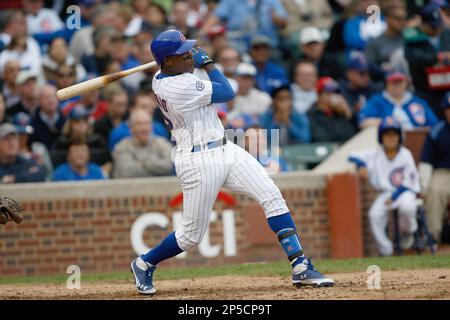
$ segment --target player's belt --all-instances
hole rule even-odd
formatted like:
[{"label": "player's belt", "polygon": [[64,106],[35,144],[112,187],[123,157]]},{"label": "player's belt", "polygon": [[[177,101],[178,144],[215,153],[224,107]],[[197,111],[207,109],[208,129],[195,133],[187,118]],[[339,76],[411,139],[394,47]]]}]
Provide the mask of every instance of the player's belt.
[{"label": "player's belt", "polygon": [[191,152],[197,152],[212,149],[225,145],[227,142],[227,138],[224,136],[222,139],[214,141],[211,141],[206,144],[202,144],[194,145],[192,148]]}]

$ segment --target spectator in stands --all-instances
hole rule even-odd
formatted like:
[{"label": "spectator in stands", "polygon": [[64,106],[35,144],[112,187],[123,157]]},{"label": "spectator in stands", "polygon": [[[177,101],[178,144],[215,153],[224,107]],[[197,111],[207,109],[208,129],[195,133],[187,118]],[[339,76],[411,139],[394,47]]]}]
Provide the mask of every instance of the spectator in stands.
[{"label": "spectator in stands", "polygon": [[421,13],[422,23],[417,27],[405,30],[405,41],[404,56],[407,62],[412,81],[415,89],[416,95],[427,101],[436,114],[440,113],[440,104],[445,94],[445,90],[432,90],[429,86],[426,68],[433,66],[439,63],[447,65],[450,65],[450,30],[444,30],[439,6],[433,4],[429,4],[422,8]]},{"label": "spectator in stands", "polygon": [[104,74],[106,68],[106,64],[111,60],[111,38],[115,31],[112,27],[106,26],[100,26],[93,31],[93,35],[94,52],[91,54],[83,54],[81,58],[81,63],[84,67],[87,73],[97,76]]},{"label": "spectator in stands", "polygon": [[311,132],[311,137],[313,142],[333,142],[342,143],[348,140],[357,132],[352,122],[353,113],[350,107],[340,92],[338,83],[333,79],[329,77],[323,77],[318,80],[317,85],[318,100],[308,112],[308,117],[310,122]]},{"label": "spectator in stands", "polygon": [[396,68],[391,61],[393,53],[403,47],[403,32],[406,26],[407,20],[407,13],[404,1],[391,1],[384,9],[384,14],[386,18],[387,28],[385,32],[379,36],[368,41],[368,42],[365,48],[365,55],[370,66],[371,74],[375,80],[379,81],[384,79],[384,74]]},{"label": "spectator in stands", "polygon": [[81,141],[85,143],[89,146],[92,163],[93,162],[97,164],[105,166],[105,171],[108,171],[111,159],[106,144],[100,136],[92,133],[92,128],[88,121],[89,114],[82,108],[75,108],[68,114],[68,120],[64,125],[62,134],[56,142],[51,151],[52,162],[55,167],[61,164],[66,160],[70,144],[75,141]]},{"label": "spectator in stands", "polygon": [[252,38],[251,43],[250,55],[254,64],[257,68],[256,87],[260,90],[264,91],[270,94],[275,88],[285,85],[289,83],[286,73],[283,67],[274,63],[275,62],[270,61],[271,55],[271,40],[267,37],[263,35],[257,35]]},{"label": "spectator in stands", "polygon": [[89,162],[90,158],[90,150],[88,145],[84,142],[72,142],[68,149],[67,162],[58,166],[55,170],[53,178],[54,181],[72,181],[95,180],[105,179],[105,177],[100,166],[96,164]]},{"label": "spectator in stands", "polygon": [[190,8],[189,4],[185,1],[179,0],[175,0],[173,6],[171,14],[169,18],[171,24],[167,29],[174,29],[178,30],[184,34],[186,38],[192,39],[196,37],[196,28],[192,27],[187,24],[187,20]]},{"label": "spectator in stands", "polygon": [[113,177],[118,178],[144,177],[155,176],[163,176],[172,174],[173,168],[171,157],[172,144],[163,138],[151,135],[151,118],[149,114],[143,110],[134,110],[130,116],[130,125],[132,136],[124,139],[115,147],[113,154],[114,166]]},{"label": "spectator in stands", "polygon": [[143,18],[148,7],[150,3],[149,1],[145,0],[131,0],[130,3],[133,9],[133,15],[129,23],[126,31],[127,35],[134,35],[138,33],[142,28],[143,20]]},{"label": "spectator in stands", "polygon": [[26,35],[18,35],[13,37],[8,45],[5,50],[0,53],[0,69],[3,69],[6,63],[11,60],[15,60],[19,61],[22,69],[27,69],[37,75],[40,75],[41,69],[41,57],[39,52],[35,52],[28,49],[27,39]]},{"label": "spectator in stands", "polygon": [[[127,38],[121,34],[115,34],[111,39],[111,52],[112,60],[119,62],[121,70],[129,69],[135,67],[139,65],[139,61],[131,54],[131,47],[129,43]],[[143,76],[141,72],[129,76],[122,79],[125,84],[135,89],[137,89],[141,80],[142,80]]]},{"label": "spectator in stands", "polygon": [[[335,79],[341,79],[345,77],[344,59],[345,55],[354,50],[359,51],[364,51],[366,43],[371,39],[380,36],[385,30],[386,26],[384,20],[375,20],[374,23],[367,23],[367,16],[366,11],[369,5],[379,5],[378,1],[368,0],[352,0],[350,4],[346,6],[345,11],[340,20],[336,21],[330,31],[330,35],[327,41],[320,66],[320,75],[325,76],[329,76]],[[375,14],[373,17],[377,17]]]},{"label": "spectator in stands", "polygon": [[9,123],[0,124],[0,183],[4,184],[13,183],[36,182],[44,181],[46,176],[45,168],[36,163],[36,161],[32,159],[26,159],[20,155],[19,142],[19,138],[16,127]]},{"label": "spectator in stands", "polygon": [[367,100],[374,94],[380,90],[376,85],[371,82],[369,71],[369,65],[365,57],[362,53],[358,53],[354,53],[349,55],[345,64],[346,66],[346,77],[340,84],[341,93],[344,97],[351,108],[354,115],[355,125],[357,120],[356,115],[366,103]]},{"label": "spectator in stands", "polygon": [[1,78],[1,87],[0,92],[3,96],[5,100],[5,104],[7,109],[18,103],[20,101],[20,97],[16,83],[16,78],[20,70],[20,65],[19,61],[15,60],[10,60],[6,62],[3,70],[3,74]]},{"label": "spectator in stands", "polygon": [[[261,127],[261,125],[258,121],[254,121],[245,131],[245,150],[251,154],[266,170],[270,174],[275,174],[279,172],[284,172],[292,170],[290,166],[281,156],[279,150],[275,150],[275,144],[268,145],[267,138],[267,130]],[[274,156],[278,152],[278,157]],[[270,146],[270,152],[267,150]]]},{"label": "spectator in stands", "polygon": [[166,29],[168,25],[168,14],[169,8],[164,5],[164,1],[152,1],[146,9],[144,17],[144,22],[148,24],[154,34],[158,34]]},{"label": "spectator in stands", "polygon": [[383,119],[387,117],[391,117],[401,124],[403,129],[409,129],[422,126],[432,126],[437,123],[437,119],[434,113],[429,106],[427,102],[408,91],[409,80],[405,74],[399,71],[391,71],[386,78],[386,90],[372,96],[361,110],[358,117],[360,126],[363,128],[370,125],[379,125]]},{"label": "spectator in stands", "polygon": [[5,114],[6,108],[5,104],[4,99],[1,93],[0,94],[0,124],[1,124],[7,121],[6,120]]},{"label": "spectator in stands", "polygon": [[99,27],[106,26],[115,26],[116,12],[110,9],[106,4],[95,5],[95,9],[92,14],[92,18],[91,25],[87,25],[83,27],[79,30],[75,32],[69,44],[69,50],[72,56],[79,62],[83,55],[88,55],[93,54],[95,50],[92,36],[95,29]]},{"label": "spectator in stands", "polygon": [[295,111],[301,114],[306,114],[313,104],[316,103],[317,99],[316,83],[318,79],[318,73],[315,64],[309,61],[305,60],[300,60],[294,67],[293,81],[290,86],[291,91],[293,96],[293,106]]},{"label": "spectator in stands", "polygon": [[38,89],[36,81],[36,75],[29,71],[20,71],[16,78],[16,86],[17,86],[20,98],[19,102],[7,109],[7,116],[11,117],[20,112],[24,112],[32,115],[35,111],[38,103],[37,98]]},{"label": "spectator in stands", "polygon": [[250,122],[258,118],[268,110],[272,102],[270,95],[255,88],[256,69],[253,65],[246,63],[240,63],[236,69],[235,73],[235,77],[238,83],[238,90],[231,110],[228,110],[227,119],[230,125],[234,128],[243,128],[248,126]]},{"label": "spectator in stands", "polygon": [[300,53],[300,59],[313,61],[318,68],[322,56],[325,45],[324,43],[325,39],[323,34],[318,28],[312,27],[306,27],[301,31],[299,39]]},{"label": "spectator in stands", "polygon": [[207,39],[210,44],[211,44],[211,48],[208,50],[208,54],[209,54],[214,58],[224,49],[228,47],[229,45],[226,35],[226,31],[225,27],[220,25],[215,25],[217,26],[212,27],[208,33],[207,35]]},{"label": "spectator in stands", "polygon": [[108,103],[100,98],[99,90],[94,90],[82,94],[82,95],[78,97],[80,98],[66,104],[62,110],[63,116],[67,117],[71,110],[77,107],[85,109],[89,114],[89,118],[91,122],[98,120],[104,116],[107,112],[108,108]]},{"label": "spectator in stands", "polygon": [[391,118],[386,118],[378,130],[378,140],[381,147],[361,151],[350,154],[349,160],[356,164],[361,178],[369,180],[371,184],[379,193],[369,210],[369,222],[379,251],[382,256],[390,256],[393,252],[393,245],[386,233],[388,221],[388,211],[397,209],[399,214],[399,228],[402,235],[401,247],[405,249],[410,248],[414,242],[413,234],[417,229],[417,221],[416,217],[417,211],[416,197],[420,190],[418,172],[411,152],[402,145],[402,132],[400,124]]},{"label": "spectator in stands", "polygon": [[68,87],[76,83],[77,76],[75,67],[63,64],[58,67],[56,83],[55,83],[58,89],[60,89]]},{"label": "spectator in stands", "polygon": [[46,80],[55,83],[58,77],[58,72],[59,66],[64,65],[73,66],[76,71],[76,81],[81,82],[86,76],[86,71],[81,64],[76,62],[74,58],[69,54],[67,44],[64,38],[60,37],[55,37],[50,43],[47,55],[44,56],[42,62],[42,67]]},{"label": "spectator in stands", "polygon": [[450,93],[447,93],[442,104],[444,119],[435,125],[429,132],[422,149],[421,162],[419,166],[423,190],[425,197],[427,223],[435,241],[440,242],[444,219],[446,216],[447,206],[450,200],[450,188],[449,188],[450,174]]},{"label": "spectator in stands", "polygon": [[50,33],[64,28],[64,25],[57,13],[53,10],[45,8],[44,5],[44,0],[22,0],[23,9],[26,14],[26,20],[27,24],[28,32],[32,35],[39,33]]},{"label": "spectator in stands", "polygon": [[58,99],[56,95],[56,88],[52,85],[44,85],[40,91],[39,98],[39,106],[31,122],[34,132],[32,137],[32,141],[38,141],[44,144],[48,150],[52,149],[56,141],[59,137],[61,133],[65,120],[60,111],[58,105]]},{"label": "spectator in stands", "polygon": [[[152,92],[138,91],[134,97],[134,101],[131,103],[130,113],[136,110],[141,109],[147,112],[152,118],[155,113],[157,106],[156,98]],[[124,138],[131,135],[129,124],[129,120],[124,121],[116,127],[110,132],[108,143],[108,147],[111,152],[117,143]],[[169,135],[166,129],[162,123],[153,119],[152,124],[152,129],[154,134],[161,137],[168,139]]]},{"label": "spectator in stands", "polygon": [[108,141],[111,130],[116,127],[125,120],[128,104],[128,96],[125,90],[124,90],[119,86],[115,87],[117,88],[111,87],[105,93],[107,105],[107,112],[99,119],[95,122],[94,127],[94,132],[103,138],[104,141]]},{"label": "spectator in stands", "polygon": [[40,165],[46,167],[47,179],[48,180],[52,173],[53,169],[50,157],[48,150],[45,145],[38,141],[32,141],[31,139],[35,129],[31,125],[32,119],[30,115],[26,113],[20,112],[13,117],[12,122],[16,127],[17,131],[19,135],[19,148],[21,156],[27,159],[32,159],[36,161]]},{"label": "spectator in stands", "polygon": [[378,17],[379,19],[373,23],[367,23],[367,14],[366,12],[368,7],[373,5],[380,6],[379,0],[354,0],[357,4],[356,15],[349,18],[345,21],[343,28],[343,39],[346,51],[349,52],[353,50],[364,51],[366,43],[371,39],[375,38],[382,34],[386,29],[386,24],[383,17]]},{"label": "spectator in stands", "polygon": [[112,9],[116,11],[115,27],[119,33],[120,33],[127,37],[131,37],[135,35],[135,33],[134,35],[135,30],[129,30],[128,27],[133,17],[133,12],[131,7],[127,5],[118,5]]},{"label": "spectator in stands", "polygon": [[232,47],[227,47],[217,53],[217,63],[222,69],[224,74],[227,78],[231,78],[234,77],[235,71],[237,67],[241,61],[240,55],[238,51]]},{"label": "spectator in stands", "polygon": [[327,0],[311,0],[297,1],[283,0],[282,2],[289,16],[286,32],[287,36],[298,31],[298,30],[302,30],[310,26],[318,28],[322,30],[326,30],[330,29],[333,23],[333,13]]},{"label": "spectator in stands", "polygon": [[[40,64],[41,58],[39,45],[35,39],[27,34],[27,25],[24,14],[19,10],[6,10],[1,12],[0,27],[0,48],[6,48],[21,47],[25,49],[25,52],[21,52],[20,55],[25,58],[32,57],[32,61],[25,59],[23,60],[11,57],[12,51],[7,55],[10,56],[6,59],[6,54],[3,62],[0,62],[0,70],[2,70],[5,63],[12,59],[19,61],[22,68],[34,66],[32,70],[37,76],[40,71]],[[25,45],[24,47],[23,42],[20,38],[24,36],[25,38]],[[15,38],[15,44],[11,44],[13,38]]]},{"label": "spectator in stands", "polygon": [[279,129],[279,141],[280,145],[307,143],[311,141],[311,134],[309,122],[307,116],[297,113],[293,108],[292,95],[288,86],[286,85],[273,90],[272,95],[273,104],[271,109],[261,116],[260,120],[262,127],[268,129],[268,138],[270,142],[272,138],[271,129]]},{"label": "spectator in stands", "polygon": [[202,34],[207,34],[210,28],[222,21],[224,21],[226,25],[228,39],[231,45],[236,48],[239,52],[243,53],[247,51],[249,47],[248,39],[249,35],[258,34],[264,34],[269,40],[269,44],[276,48],[279,44],[278,29],[283,29],[287,26],[288,18],[287,14],[280,0],[262,0],[259,6],[252,2],[244,1],[222,0],[215,9],[213,14],[209,16],[201,31]]}]

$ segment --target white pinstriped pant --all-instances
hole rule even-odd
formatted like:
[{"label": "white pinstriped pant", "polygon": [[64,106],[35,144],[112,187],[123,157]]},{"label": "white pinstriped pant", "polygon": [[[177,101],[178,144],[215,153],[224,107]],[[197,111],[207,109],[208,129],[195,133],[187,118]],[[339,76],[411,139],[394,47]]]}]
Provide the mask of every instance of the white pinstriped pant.
[{"label": "white pinstriped pant", "polygon": [[205,235],[214,203],[221,188],[224,187],[231,191],[246,194],[256,199],[263,209],[267,218],[283,214],[289,211],[279,189],[274,183],[265,170],[256,159],[242,148],[228,141],[226,145],[208,150],[193,153],[188,149],[177,148],[175,159],[175,166],[183,194],[183,204],[182,227],[174,232],[178,244],[182,250],[186,251],[199,244]]}]

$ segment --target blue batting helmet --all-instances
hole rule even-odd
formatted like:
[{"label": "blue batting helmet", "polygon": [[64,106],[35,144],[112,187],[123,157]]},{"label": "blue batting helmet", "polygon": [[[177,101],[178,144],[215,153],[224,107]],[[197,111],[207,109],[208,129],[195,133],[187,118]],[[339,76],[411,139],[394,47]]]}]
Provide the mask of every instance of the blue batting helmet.
[{"label": "blue batting helmet", "polygon": [[160,33],[151,43],[150,48],[154,58],[158,65],[161,65],[163,61],[166,57],[183,54],[189,51],[195,44],[197,40],[186,39],[184,35],[180,31],[174,30],[170,30]]},{"label": "blue batting helmet", "polygon": [[402,130],[400,125],[397,121],[390,117],[388,117],[383,120],[378,129],[378,141],[381,145],[382,143],[382,136],[386,130],[394,130],[398,133],[399,137],[399,142],[401,145],[402,141]]}]

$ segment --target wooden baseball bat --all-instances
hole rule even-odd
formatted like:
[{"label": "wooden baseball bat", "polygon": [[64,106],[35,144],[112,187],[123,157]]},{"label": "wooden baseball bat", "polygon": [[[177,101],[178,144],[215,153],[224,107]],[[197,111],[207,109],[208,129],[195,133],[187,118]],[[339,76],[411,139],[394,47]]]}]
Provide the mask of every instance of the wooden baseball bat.
[{"label": "wooden baseball bat", "polygon": [[149,69],[158,65],[155,61],[154,61],[139,66],[107,75],[88,80],[59,90],[57,92],[57,96],[60,101],[62,101],[87,92],[101,88],[109,84],[122,78],[143,70]]}]

